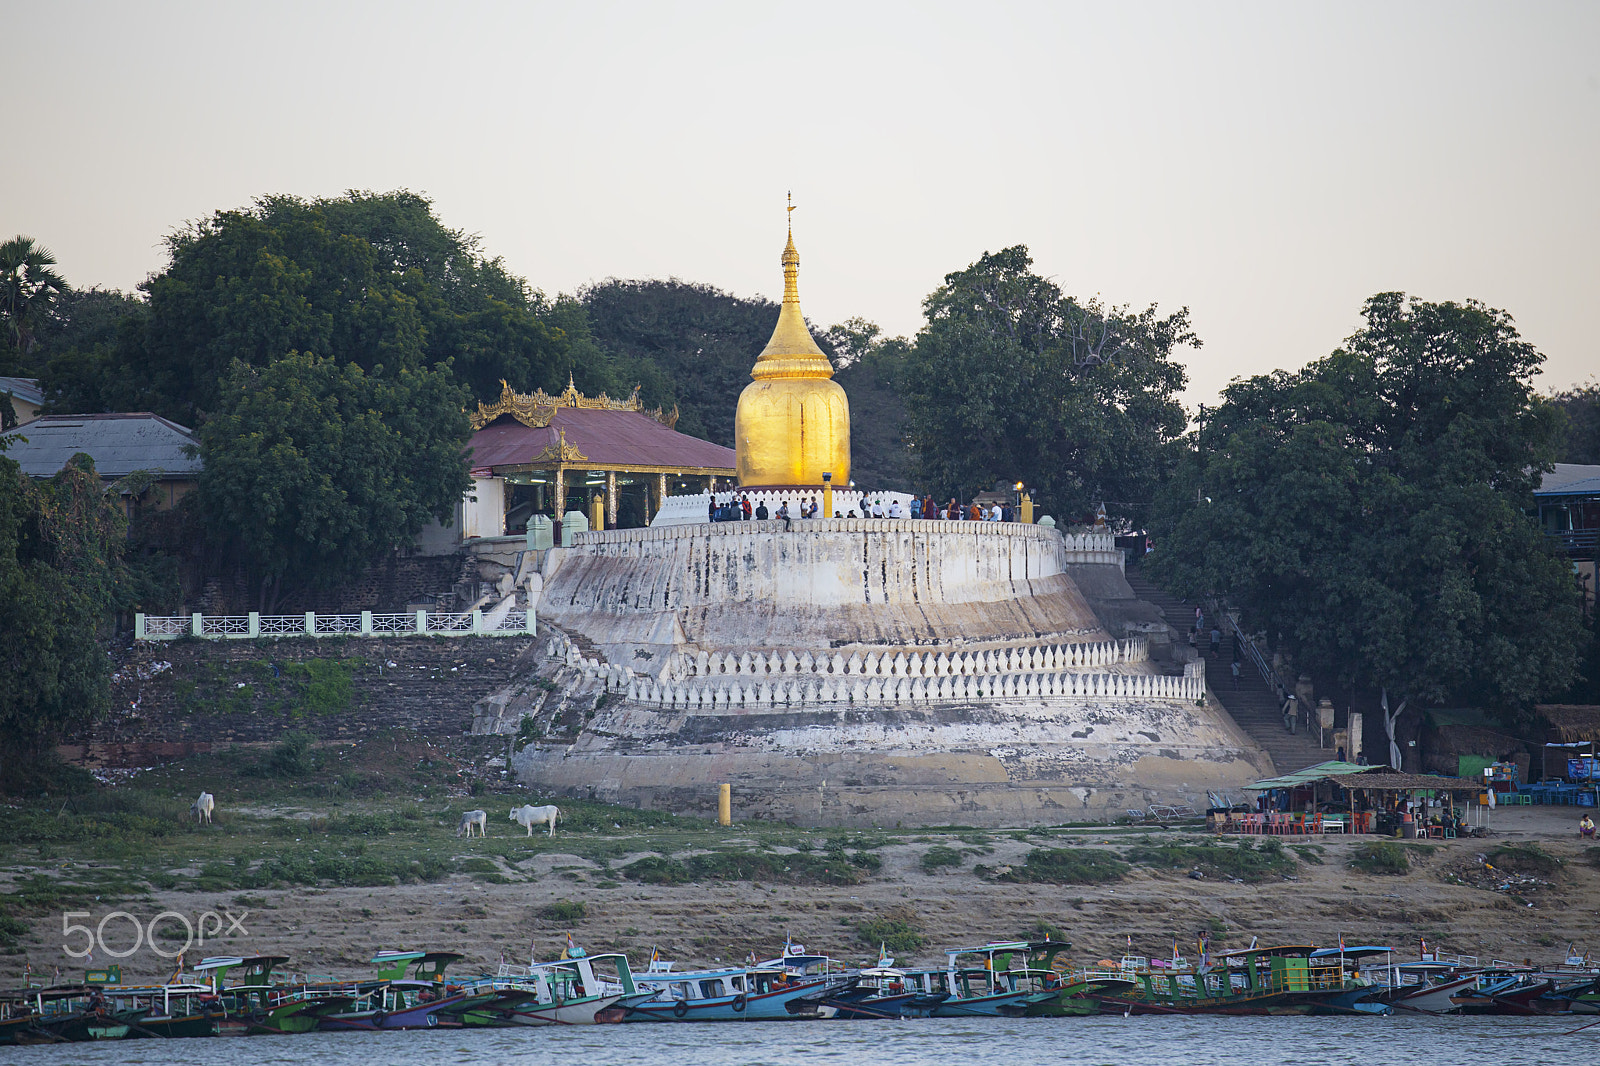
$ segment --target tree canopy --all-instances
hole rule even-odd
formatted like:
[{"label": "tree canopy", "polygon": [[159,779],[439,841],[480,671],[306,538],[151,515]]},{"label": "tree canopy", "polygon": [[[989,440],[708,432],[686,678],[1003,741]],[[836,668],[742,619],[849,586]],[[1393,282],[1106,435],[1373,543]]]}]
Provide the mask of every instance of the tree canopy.
[{"label": "tree canopy", "polygon": [[1033,271],[1029,249],[1020,245],[985,255],[965,269],[952,273],[924,302],[926,321],[906,359],[901,378],[917,475],[938,495],[967,496],[1001,482],[1024,481],[1045,506],[1067,515],[1087,514],[1103,501],[1112,516],[1140,523],[1172,459],[1172,446],[1188,422],[1176,398],[1187,379],[1171,355],[1181,345],[1199,346],[1185,308],[1163,318],[1153,306],[1141,311],[1073,298]]},{"label": "tree canopy", "polygon": [[1534,395],[1529,382],[1543,357],[1519,337],[1509,315],[1476,303],[1430,303],[1384,292],[1365,302],[1365,324],[1341,349],[1295,373],[1281,372],[1234,382],[1199,433],[1194,450],[1163,497],[1153,567],[1157,575],[1185,594],[1223,593],[1250,631],[1262,631],[1301,668],[1351,687],[1436,705],[1453,700],[1478,702],[1514,713],[1569,682],[1582,632],[1570,566],[1550,552],[1524,508],[1554,457],[1561,424],[1551,404]]},{"label": "tree canopy", "polygon": [[468,431],[465,390],[451,379],[448,367],[389,370],[379,363],[370,375],[356,364],[293,352],[263,368],[236,361],[220,383],[217,413],[199,430],[205,463],[200,483],[200,499],[208,528],[260,582],[263,610],[272,610],[287,578],[291,586],[325,583],[353,575],[386,552],[410,544],[430,517],[448,519],[470,482],[461,445]]},{"label": "tree canopy", "polygon": [[79,454],[50,481],[35,481],[23,475],[18,464],[0,455],[0,634],[0,761],[9,762],[44,753],[73,729],[103,716],[110,704],[109,660],[99,642],[100,634],[126,596],[121,555],[126,524],[116,496],[106,492],[88,456]]},{"label": "tree canopy", "polygon": [[483,257],[477,239],[442,225],[423,196],[403,191],[384,194],[352,192],[337,198],[306,200],[288,196],[264,197],[247,209],[220,211],[168,237],[169,265],[141,286],[147,297],[141,313],[116,335],[113,351],[97,360],[63,360],[46,367],[44,386],[66,407],[155,411],[184,424],[199,425],[218,404],[221,384],[234,360],[262,368],[292,352],[310,352],[370,371],[381,364],[393,371],[445,366],[480,399],[498,396],[502,377],[523,390],[564,388],[571,373],[585,389],[617,388],[606,363],[554,322],[573,315],[508,272],[500,260]]},{"label": "tree canopy", "polygon": [[1600,386],[1592,382],[1557,392],[1552,396],[1552,400],[1565,416],[1565,433],[1557,458],[1559,462],[1591,465],[1600,464]]},{"label": "tree canopy", "polygon": [[31,370],[38,332],[55,303],[68,288],[64,278],[53,268],[58,264],[52,253],[29,236],[17,235],[0,243],[0,340],[0,372],[10,373]]}]

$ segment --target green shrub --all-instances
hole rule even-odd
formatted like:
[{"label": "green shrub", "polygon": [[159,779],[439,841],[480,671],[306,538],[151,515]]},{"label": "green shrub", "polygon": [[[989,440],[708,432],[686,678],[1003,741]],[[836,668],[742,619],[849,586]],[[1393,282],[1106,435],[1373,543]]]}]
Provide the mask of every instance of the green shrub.
[{"label": "green shrub", "polygon": [[1102,883],[1122,880],[1130,867],[1112,851],[1089,848],[1067,849],[1036,849],[1029,853],[1023,865],[1014,867],[996,878],[1002,881],[1065,884],[1083,884]]},{"label": "green shrub", "polygon": [[1296,859],[1284,851],[1277,839],[1267,839],[1258,851],[1247,839],[1236,845],[1212,843],[1196,845],[1161,845],[1139,844],[1128,849],[1127,858],[1132,863],[1167,869],[1200,870],[1203,874],[1237,879],[1246,883],[1258,883],[1292,874],[1297,868]]},{"label": "green shrub", "polygon": [[882,866],[878,857],[860,851],[850,856],[839,850],[818,855],[799,853],[782,856],[761,852],[730,849],[692,856],[681,861],[653,856],[638,860],[621,869],[620,873],[632,880],[656,884],[678,884],[709,880],[754,881],[799,884],[824,884],[845,885],[858,884]]},{"label": "green shrub", "polygon": [[27,923],[13,917],[4,908],[0,906],[0,948],[7,948],[14,947],[20,942],[20,938],[28,933],[30,927]]},{"label": "green shrub", "polygon": [[292,730],[283,734],[268,756],[265,767],[271,776],[287,779],[302,778],[315,772],[319,762],[315,748],[316,738],[310,733],[299,730]]},{"label": "green shrub", "polygon": [[907,908],[896,908],[879,917],[861,920],[855,926],[855,938],[862,943],[875,949],[881,944],[894,955],[912,955],[926,946],[928,940],[917,927],[917,916]]},{"label": "green shrub", "polygon": [[936,845],[929,848],[921,857],[920,864],[924,873],[933,874],[944,868],[958,868],[963,865],[964,859],[961,853],[954,849],[943,845]]},{"label": "green shrub", "polygon": [[1365,873],[1375,875],[1403,875],[1409,871],[1409,857],[1406,849],[1400,845],[1391,841],[1377,841],[1363,844],[1357,848],[1351,866]]},{"label": "green shrub", "polygon": [[586,904],[582,901],[559,900],[540,909],[537,913],[538,917],[547,921],[566,922],[582,921],[586,916]]},{"label": "green shrub", "polygon": [[1537,844],[1516,845],[1512,844],[1501,844],[1489,851],[1486,857],[1488,863],[1505,872],[1548,876],[1557,873],[1561,867],[1560,860],[1541,849]]}]

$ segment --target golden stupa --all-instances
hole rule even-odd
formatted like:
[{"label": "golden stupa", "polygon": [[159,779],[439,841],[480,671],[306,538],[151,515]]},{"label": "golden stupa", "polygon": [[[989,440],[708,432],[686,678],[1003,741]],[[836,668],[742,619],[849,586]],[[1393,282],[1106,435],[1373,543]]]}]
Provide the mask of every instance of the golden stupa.
[{"label": "golden stupa", "polygon": [[752,383],[743,390],[737,405],[735,430],[738,478],[742,487],[791,486],[822,486],[824,473],[831,473],[833,485],[842,488],[850,483],[849,408],[844,388],[832,380],[833,367],[811,337],[802,315],[798,295],[799,256],[792,239],[792,222],[782,260],[786,288],[780,314],[771,338],[751,369]]}]

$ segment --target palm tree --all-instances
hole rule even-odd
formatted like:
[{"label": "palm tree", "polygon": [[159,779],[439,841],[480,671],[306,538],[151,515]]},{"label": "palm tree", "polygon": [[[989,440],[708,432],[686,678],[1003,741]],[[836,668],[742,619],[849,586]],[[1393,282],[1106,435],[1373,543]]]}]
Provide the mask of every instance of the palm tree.
[{"label": "palm tree", "polygon": [[29,237],[19,235],[0,243],[0,320],[5,323],[18,350],[24,359],[31,355],[35,342],[36,326],[59,296],[69,288],[65,280],[52,269],[57,261],[49,251]]}]

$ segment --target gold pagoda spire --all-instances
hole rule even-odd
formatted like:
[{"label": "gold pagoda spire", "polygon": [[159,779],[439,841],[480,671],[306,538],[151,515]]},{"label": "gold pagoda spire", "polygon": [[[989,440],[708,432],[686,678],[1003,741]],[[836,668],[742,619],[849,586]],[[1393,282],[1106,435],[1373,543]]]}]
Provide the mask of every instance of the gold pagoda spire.
[{"label": "gold pagoda spire", "polygon": [[799,257],[792,235],[792,212],[794,208],[791,195],[787,211],[789,215],[788,239],[781,258],[785,288],[779,319],[767,344],[759,356],[751,372],[751,377],[756,380],[771,378],[832,378],[833,370],[826,356],[811,337],[800,308],[798,289]]},{"label": "gold pagoda spire", "polygon": [[798,292],[799,255],[792,238],[792,196],[787,209],[790,219],[788,238],[781,259],[786,289],[778,320],[770,339],[751,369],[752,382],[741,393],[735,415],[735,441],[739,481],[743,487],[822,486],[824,473],[838,486],[849,484],[850,460],[848,400],[842,387],[833,380],[833,368],[808,331],[801,311]]}]

